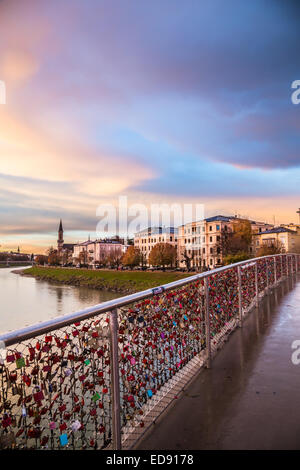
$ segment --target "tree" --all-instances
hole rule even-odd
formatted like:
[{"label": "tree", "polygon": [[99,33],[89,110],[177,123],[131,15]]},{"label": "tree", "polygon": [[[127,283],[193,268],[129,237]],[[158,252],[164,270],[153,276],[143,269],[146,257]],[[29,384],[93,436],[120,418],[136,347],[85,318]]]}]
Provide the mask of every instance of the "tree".
[{"label": "tree", "polygon": [[258,249],[257,253],[257,257],[266,256],[276,254],[284,253],[285,251],[284,245],[278,240],[275,240],[271,242],[273,243],[264,244]]},{"label": "tree", "polygon": [[129,247],[122,257],[122,264],[126,266],[128,266],[132,269],[134,266],[138,266],[140,263],[141,258],[141,254],[139,249],[134,247],[135,246],[129,246]]},{"label": "tree", "polygon": [[191,251],[190,256],[188,250],[184,249],[184,250],[181,254],[183,258],[181,261],[183,261],[185,263],[187,271],[188,270],[190,270],[191,266],[191,262],[192,262],[195,256],[195,251],[193,250],[189,250]]},{"label": "tree", "polygon": [[121,262],[122,256],[122,252],[121,248],[117,248],[112,250],[111,250],[108,256],[107,255],[107,260],[110,265],[117,266],[117,268],[118,268]]},{"label": "tree", "polygon": [[[219,253],[224,257],[228,255],[236,255],[242,253],[249,253],[252,241],[252,234],[251,223],[247,219],[243,220],[239,219],[239,220],[233,222],[232,229],[226,230],[223,228],[220,234],[220,239],[217,245],[217,250],[219,247]],[[249,254],[247,256],[249,259]]]},{"label": "tree", "polygon": [[152,249],[149,255],[149,259],[148,260],[150,265],[155,266],[161,266],[163,267],[171,265],[171,266],[175,265],[177,257],[177,248],[172,245],[168,243],[157,243]]},{"label": "tree", "polygon": [[39,265],[43,265],[48,263],[48,256],[44,255],[37,255],[35,258],[36,263]]},{"label": "tree", "polygon": [[79,263],[82,264],[87,264],[88,255],[86,250],[82,250],[79,254]]},{"label": "tree", "polygon": [[59,265],[60,260],[58,254],[57,250],[55,250],[52,246],[48,249],[47,253],[48,257],[48,264],[51,265]]},{"label": "tree", "polygon": [[2,253],[4,252],[0,253],[0,261],[6,261],[8,257],[8,254],[6,253]]}]

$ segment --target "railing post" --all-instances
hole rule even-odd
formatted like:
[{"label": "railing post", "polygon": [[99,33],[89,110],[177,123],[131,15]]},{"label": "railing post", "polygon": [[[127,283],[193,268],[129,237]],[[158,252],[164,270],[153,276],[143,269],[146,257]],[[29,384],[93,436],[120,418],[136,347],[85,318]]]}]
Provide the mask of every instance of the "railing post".
[{"label": "railing post", "polygon": [[286,267],[287,274],[287,278],[289,275],[289,270],[290,272],[289,267],[289,258],[287,253],[286,258],[286,263],[287,269]]},{"label": "railing post", "polygon": [[238,287],[239,305],[239,327],[242,327],[243,318],[242,317],[243,313],[242,304],[242,288],[241,271],[241,267],[239,266],[237,267],[238,275]]},{"label": "railing post", "polygon": [[111,374],[112,407],[112,432],[113,450],[121,450],[121,424],[120,413],[121,409],[120,402],[120,392],[119,371],[118,348],[118,309],[113,309],[110,313],[109,317],[110,321],[109,323],[110,327],[110,356],[111,362],[110,366]]},{"label": "railing post", "polygon": [[207,355],[206,362],[206,367],[209,368],[211,367],[211,348],[210,327],[210,322],[209,301],[209,277],[205,277],[204,281],[205,293],[205,320],[206,340],[206,351]]},{"label": "railing post", "polygon": [[277,281],[277,271],[276,273],[277,259],[275,255],[274,257],[274,285],[276,285]]},{"label": "railing post", "polygon": [[266,281],[267,285],[266,286],[268,292],[269,289],[269,262],[267,257],[266,262]]},{"label": "railing post", "polygon": [[258,265],[256,260],[255,265],[255,284],[256,300],[256,306],[258,309],[259,303],[259,297],[258,280]]},{"label": "railing post", "polygon": [[283,275],[283,256],[281,253],[280,257],[281,263],[281,280],[282,280],[284,276]]}]

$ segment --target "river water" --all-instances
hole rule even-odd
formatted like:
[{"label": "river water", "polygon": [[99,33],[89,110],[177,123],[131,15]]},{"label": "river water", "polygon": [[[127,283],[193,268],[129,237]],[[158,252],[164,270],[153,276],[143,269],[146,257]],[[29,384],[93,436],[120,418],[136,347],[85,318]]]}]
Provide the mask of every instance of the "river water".
[{"label": "river water", "polygon": [[0,268],[0,334],[8,332],[62,315],[71,313],[114,298],[120,297],[120,294],[94,289],[82,287],[58,285],[30,277],[18,275],[12,272],[24,268]]}]

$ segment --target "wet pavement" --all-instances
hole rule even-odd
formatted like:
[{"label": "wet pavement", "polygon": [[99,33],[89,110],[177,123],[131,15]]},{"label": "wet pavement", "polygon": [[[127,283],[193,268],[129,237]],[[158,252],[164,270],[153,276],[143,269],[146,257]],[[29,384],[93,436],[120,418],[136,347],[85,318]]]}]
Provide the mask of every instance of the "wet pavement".
[{"label": "wet pavement", "polygon": [[259,309],[254,309],[245,320],[243,328],[237,328],[223,348],[213,360],[211,369],[203,369],[197,377],[176,402],[157,422],[145,436],[143,441],[138,445],[137,449],[168,450],[232,449],[300,449],[300,365],[294,365],[291,358],[293,353],[292,342],[300,339],[300,277],[284,281],[261,301]]}]

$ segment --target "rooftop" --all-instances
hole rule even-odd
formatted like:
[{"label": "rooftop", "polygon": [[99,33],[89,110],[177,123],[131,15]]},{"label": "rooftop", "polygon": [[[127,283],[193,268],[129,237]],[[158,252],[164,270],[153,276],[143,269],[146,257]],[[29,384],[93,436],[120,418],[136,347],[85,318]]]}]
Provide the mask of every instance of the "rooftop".
[{"label": "rooftop", "polygon": [[275,227],[272,229],[268,230],[258,233],[257,235],[271,234],[276,233],[283,233],[287,232],[296,234],[298,232],[294,230],[293,230],[283,227]]},{"label": "rooftop", "polygon": [[176,234],[178,233],[178,229],[173,227],[163,227],[159,226],[161,227],[149,227],[142,230],[136,233],[135,235],[140,235],[144,234],[151,235],[168,233],[172,234]]}]

